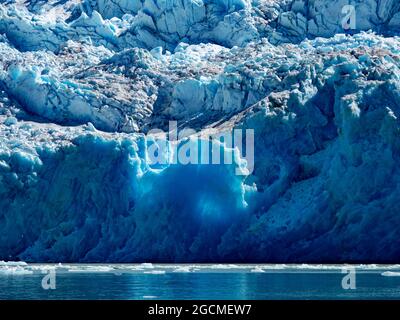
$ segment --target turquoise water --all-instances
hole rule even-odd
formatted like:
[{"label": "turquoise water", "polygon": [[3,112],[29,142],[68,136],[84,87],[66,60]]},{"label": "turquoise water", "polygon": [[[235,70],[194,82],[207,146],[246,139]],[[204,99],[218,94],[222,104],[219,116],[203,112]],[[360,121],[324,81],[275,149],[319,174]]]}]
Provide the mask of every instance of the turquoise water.
[{"label": "turquoise water", "polygon": [[[362,266],[355,267],[356,290],[346,290],[342,289],[342,280],[345,275],[339,266],[263,266],[205,265],[146,265],[0,265],[0,299],[156,299],[297,299],[400,299],[400,266]],[[44,290],[42,286],[43,278],[50,270],[54,270],[55,289]]]}]

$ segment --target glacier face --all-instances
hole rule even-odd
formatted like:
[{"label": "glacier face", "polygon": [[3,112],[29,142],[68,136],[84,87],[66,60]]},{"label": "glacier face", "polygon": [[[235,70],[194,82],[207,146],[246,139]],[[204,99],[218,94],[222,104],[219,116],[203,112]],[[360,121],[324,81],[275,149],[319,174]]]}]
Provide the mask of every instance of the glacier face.
[{"label": "glacier face", "polygon": [[[399,262],[400,215],[396,206],[400,196],[399,178],[400,50],[400,7],[397,1],[353,1],[357,29],[344,31],[342,9],[349,2],[338,0],[113,0],[24,1],[8,0],[0,3],[0,259],[44,262]],[[147,134],[156,128],[167,131],[170,121],[177,121],[180,128],[192,128],[200,133],[254,129],[254,170],[238,176],[236,170],[242,160],[218,165],[165,163],[155,168],[149,161],[149,150],[157,141],[157,135]],[[234,152],[222,144],[218,147],[225,152]],[[183,138],[176,144],[185,145],[189,139]],[[167,149],[173,148],[174,142],[167,142]]]}]

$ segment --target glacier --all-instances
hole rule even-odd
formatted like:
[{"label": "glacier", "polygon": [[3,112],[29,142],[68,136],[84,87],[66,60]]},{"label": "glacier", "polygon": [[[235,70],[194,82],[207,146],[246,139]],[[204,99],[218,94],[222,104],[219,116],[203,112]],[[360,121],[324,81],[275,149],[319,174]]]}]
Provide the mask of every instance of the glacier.
[{"label": "glacier", "polygon": [[[0,0],[0,260],[33,262],[194,263],[398,263],[400,258],[400,215],[397,207],[400,196],[400,4],[393,0],[114,0]],[[193,142],[191,135],[165,142],[153,129],[168,132],[171,121],[177,121],[180,130],[191,127],[202,140],[209,132],[220,133],[254,129],[254,168],[238,176],[237,171],[247,164],[245,155],[222,142],[215,147],[236,160],[221,164],[171,163],[168,152],[158,155],[166,161],[156,167],[148,157],[154,144],[166,143],[166,150],[188,146]],[[355,8],[355,29],[343,30],[343,7],[350,4]]]}]

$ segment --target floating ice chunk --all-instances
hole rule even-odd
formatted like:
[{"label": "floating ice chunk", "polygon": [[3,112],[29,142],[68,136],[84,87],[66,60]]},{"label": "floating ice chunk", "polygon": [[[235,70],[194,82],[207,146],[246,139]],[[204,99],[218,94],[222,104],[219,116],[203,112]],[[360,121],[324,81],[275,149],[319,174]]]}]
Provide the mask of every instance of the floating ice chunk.
[{"label": "floating ice chunk", "polygon": [[254,273],[264,273],[266,272],[262,267],[258,266],[254,267],[256,268],[251,269],[251,272]]},{"label": "floating ice chunk", "polygon": [[382,276],[391,277],[400,277],[400,272],[386,271],[382,273]]},{"label": "floating ice chunk", "polygon": [[78,266],[70,267],[67,272],[86,273],[99,273],[110,272],[114,271],[114,268],[110,266],[96,265],[87,265],[83,266]]},{"label": "floating ice chunk", "polygon": [[144,274],[148,274],[161,275],[166,274],[166,271],[164,270],[153,270],[149,271],[144,271]]},{"label": "floating ice chunk", "polygon": [[0,267],[7,266],[15,267],[16,266],[27,266],[28,264],[26,262],[22,261],[0,261]]},{"label": "floating ice chunk", "polygon": [[187,273],[192,272],[192,270],[191,266],[180,266],[176,267],[173,271],[173,272],[180,273]]},{"label": "floating ice chunk", "polygon": [[32,274],[33,272],[29,267],[27,263],[20,261],[10,261],[6,262],[4,261],[0,261],[0,274],[9,275],[23,275]]}]

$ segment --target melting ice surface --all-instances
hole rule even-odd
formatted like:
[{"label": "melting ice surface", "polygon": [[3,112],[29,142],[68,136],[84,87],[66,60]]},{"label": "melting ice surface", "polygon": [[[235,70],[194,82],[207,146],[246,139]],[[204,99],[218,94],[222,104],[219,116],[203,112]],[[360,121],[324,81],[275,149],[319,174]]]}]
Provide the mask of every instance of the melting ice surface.
[{"label": "melting ice surface", "polygon": [[[33,262],[114,262],[211,262],[220,263],[241,262],[276,263],[312,262],[397,263],[400,257],[400,218],[398,206],[400,195],[400,137],[399,133],[400,97],[400,7],[396,1],[353,1],[357,13],[356,30],[346,31],[341,27],[343,1],[264,0],[102,1],[98,0],[36,1],[0,1],[0,259]],[[219,132],[253,128],[255,135],[255,170],[246,176],[235,175],[236,164],[206,165],[166,165],[155,170],[148,163],[146,153],[153,140],[143,135],[153,128],[166,129],[170,120],[178,121],[180,128],[189,127],[203,134],[211,130]],[[33,272],[31,267],[7,266],[9,272]],[[151,276],[161,276],[165,269],[144,269]],[[262,274],[263,267],[253,267],[253,275]],[[180,271],[193,270],[185,265]]]}]

